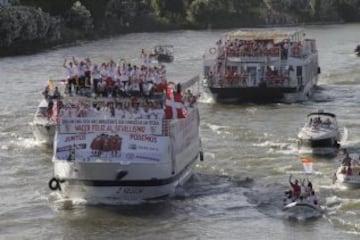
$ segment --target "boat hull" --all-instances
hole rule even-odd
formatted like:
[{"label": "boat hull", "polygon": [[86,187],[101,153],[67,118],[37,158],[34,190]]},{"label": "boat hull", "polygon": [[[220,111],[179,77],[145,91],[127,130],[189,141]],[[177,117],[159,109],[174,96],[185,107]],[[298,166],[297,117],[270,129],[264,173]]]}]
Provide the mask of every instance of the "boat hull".
[{"label": "boat hull", "polygon": [[55,134],[56,129],[56,125],[52,124],[46,124],[32,123],[32,128],[33,134],[38,142],[41,142],[47,145],[53,145],[53,142]]},{"label": "boat hull", "polygon": [[212,86],[207,87],[209,91],[215,100],[215,101],[220,102],[256,102],[264,103],[269,102],[293,102],[302,101],[306,99],[312,95],[312,90],[314,85],[308,83],[309,86],[300,89],[293,87],[268,87],[264,86],[254,87],[210,87]]},{"label": "boat hull", "polygon": [[322,139],[305,139],[299,138],[298,143],[299,153],[305,154],[322,155],[333,155],[337,154],[340,146],[338,143],[336,138]]},{"label": "boat hull", "polygon": [[[63,198],[76,199],[85,199],[89,201],[104,202],[108,200],[125,201],[143,201],[161,199],[173,196],[178,186],[182,185],[189,180],[193,173],[194,166],[198,156],[195,156],[182,170],[177,173],[171,173],[171,164],[162,164],[162,166],[151,164],[144,164],[140,163],[136,164],[102,163],[73,163],[68,161],[55,163],[55,177],[58,181],[60,186],[60,192]],[[156,176],[150,174],[156,170]],[[119,173],[125,177],[119,177]]]},{"label": "boat hull", "polygon": [[303,219],[316,218],[321,216],[323,211],[322,210],[320,206],[315,205],[307,203],[301,203],[295,202],[287,205],[283,208],[283,210],[289,218],[290,217],[299,219]]},{"label": "boat hull", "polygon": [[162,54],[158,54],[157,57],[157,61],[159,62],[163,62],[168,63],[173,62],[174,58],[173,56]]}]

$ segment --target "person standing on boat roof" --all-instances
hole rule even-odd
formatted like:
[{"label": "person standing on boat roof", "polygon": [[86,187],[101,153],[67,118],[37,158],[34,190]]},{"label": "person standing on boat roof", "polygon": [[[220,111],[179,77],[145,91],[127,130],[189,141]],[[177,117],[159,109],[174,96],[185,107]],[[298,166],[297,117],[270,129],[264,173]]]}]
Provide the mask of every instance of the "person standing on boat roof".
[{"label": "person standing on boat roof", "polygon": [[299,183],[297,179],[296,178],[294,184],[291,179],[292,179],[292,173],[289,177],[289,183],[291,187],[294,199],[296,199],[300,196],[301,192],[301,187],[300,189]]},{"label": "person standing on boat roof", "polygon": [[71,94],[72,90],[72,85],[76,86],[77,78],[77,69],[75,65],[71,62],[70,61],[67,65],[67,61],[68,60],[64,59],[63,67],[67,69],[68,73],[67,79],[68,81],[68,86],[67,84],[69,94]]}]

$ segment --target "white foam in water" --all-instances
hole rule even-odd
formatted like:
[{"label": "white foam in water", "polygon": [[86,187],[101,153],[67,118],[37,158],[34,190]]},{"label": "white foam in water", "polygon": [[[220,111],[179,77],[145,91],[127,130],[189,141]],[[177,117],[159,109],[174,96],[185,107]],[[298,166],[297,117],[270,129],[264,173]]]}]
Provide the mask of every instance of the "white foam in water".
[{"label": "white foam in water", "polygon": [[14,144],[19,146],[21,147],[28,148],[32,148],[38,146],[42,144],[42,142],[39,142],[32,138],[26,138],[18,137],[18,141]]},{"label": "white foam in water", "polygon": [[273,153],[275,152],[284,154],[289,155],[296,153],[298,150],[296,144],[288,143],[275,142],[267,140],[267,141],[259,143],[256,143],[252,144],[253,146],[258,147],[268,147],[268,153]]},{"label": "white foam in water", "polygon": [[211,95],[207,93],[205,92],[206,91],[202,92],[202,94],[199,100],[199,102],[204,103],[215,103],[215,102]]},{"label": "white foam in water", "polygon": [[345,145],[348,139],[348,129],[345,127],[344,127],[341,140],[340,141],[340,145]]}]

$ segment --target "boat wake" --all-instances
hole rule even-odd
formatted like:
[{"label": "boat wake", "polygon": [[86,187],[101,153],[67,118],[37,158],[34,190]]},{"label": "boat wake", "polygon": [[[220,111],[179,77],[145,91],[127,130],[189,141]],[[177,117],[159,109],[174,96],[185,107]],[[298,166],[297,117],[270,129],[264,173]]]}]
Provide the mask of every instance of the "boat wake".
[{"label": "boat wake", "polygon": [[340,142],[340,144],[341,146],[346,145],[348,138],[348,129],[345,127],[344,127],[342,135]]},{"label": "boat wake", "polygon": [[254,143],[253,146],[258,147],[263,147],[268,148],[268,152],[271,153],[275,153],[273,152],[289,155],[296,153],[297,153],[298,150],[296,145],[295,143],[291,143],[277,142],[267,140],[267,141],[262,142],[258,143]]}]

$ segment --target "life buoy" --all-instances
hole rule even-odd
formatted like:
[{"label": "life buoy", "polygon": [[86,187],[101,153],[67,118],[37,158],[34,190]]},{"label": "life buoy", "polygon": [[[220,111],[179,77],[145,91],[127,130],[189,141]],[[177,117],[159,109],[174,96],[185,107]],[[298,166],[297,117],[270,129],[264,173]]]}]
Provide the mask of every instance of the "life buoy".
[{"label": "life buoy", "polygon": [[209,53],[213,55],[216,53],[216,48],[212,47],[214,48],[210,48],[209,51]]},{"label": "life buoy", "polygon": [[54,177],[51,179],[50,180],[48,184],[49,188],[54,191],[57,190],[61,190],[60,184],[59,180],[58,180]]}]

